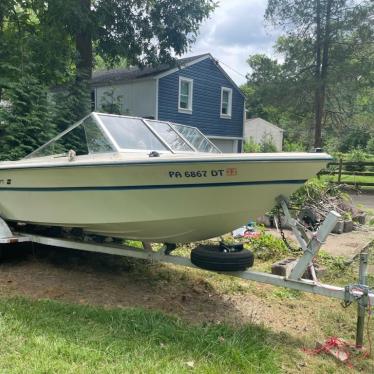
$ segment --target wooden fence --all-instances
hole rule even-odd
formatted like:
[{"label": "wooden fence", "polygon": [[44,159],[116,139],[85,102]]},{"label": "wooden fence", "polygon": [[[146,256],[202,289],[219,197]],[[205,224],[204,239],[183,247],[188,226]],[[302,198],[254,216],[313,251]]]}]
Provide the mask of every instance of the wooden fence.
[{"label": "wooden fence", "polygon": [[323,170],[318,173],[318,178],[322,175],[337,175],[337,181],[333,181],[333,183],[350,185],[357,186],[374,186],[374,178],[372,182],[362,181],[342,181],[342,175],[355,176],[359,176],[374,177],[374,173],[374,172],[364,171],[359,171],[349,170],[349,168],[353,169],[352,168],[360,170],[365,169],[365,167],[370,166],[374,168],[374,161],[360,162],[344,161],[340,158],[338,162],[330,162],[327,166],[327,168]]}]

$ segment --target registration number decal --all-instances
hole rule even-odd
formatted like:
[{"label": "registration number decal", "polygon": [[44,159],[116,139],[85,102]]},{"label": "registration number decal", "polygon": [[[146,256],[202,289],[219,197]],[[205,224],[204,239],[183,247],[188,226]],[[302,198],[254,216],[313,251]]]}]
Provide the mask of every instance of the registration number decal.
[{"label": "registration number decal", "polygon": [[197,178],[218,177],[231,176],[235,176],[239,173],[237,173],[237,168],[228,168],[224,169],[219,169],[203,170],[199,170],[177,171],[175,170],[167,172],[169,173],[169,177],[173,179],[182,178]]},{"label": "registration number decal", "polygon": [[12,180],[10,179],[0,179],[0,185],[6,185],[4,184],[8,185],[12,184]]}]

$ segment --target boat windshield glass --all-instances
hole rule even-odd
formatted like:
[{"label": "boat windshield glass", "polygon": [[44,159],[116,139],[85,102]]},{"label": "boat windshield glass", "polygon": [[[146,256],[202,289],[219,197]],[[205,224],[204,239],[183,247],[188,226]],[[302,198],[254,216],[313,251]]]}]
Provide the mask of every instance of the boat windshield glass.
[{"label": "boat windshield glass", "polygon": [[77,156],[128,151],[140,151],[183,152],[207,152],[220,153],[219,149],[195,127],[169,123],[165,121],[144,119],[134,117],[97,113],[93,113],[66,130],[25,158],[52,157],[66,157],[72,149]]},{"label": "boat windshield glass", "polygon": [[75,151],[76,155],[83,155],[115,152],[115,149],[93,117],[89,116],[84,120],[79,122],[66,130],[55,138],[50,141],[26,157],[27,158],[54,156],[58,157],[59,156],[63,157],[67,155],[70,150]]},{"label": "boat windshield glass", "polygon": [[199,152],[220,153],[219,149],[200,132],[197,128],[178,124],[172,124],[173,127]]},{"label": "boat windshield glass", "polygon": [[130,117],[99,114],[99,117],[104,125],[121,149],[126,150],[145,150],[168,151],[168,149],[156,136],[140,118],[134,118]]},{"label": "boat windshield glass", "polygon": [[147,120],[147,122],[159,135],[174,151],[189,152],[193,152],[194,150],[183,138],[174,128],[166,122],[157,121],[151,120],[153,121]]}]

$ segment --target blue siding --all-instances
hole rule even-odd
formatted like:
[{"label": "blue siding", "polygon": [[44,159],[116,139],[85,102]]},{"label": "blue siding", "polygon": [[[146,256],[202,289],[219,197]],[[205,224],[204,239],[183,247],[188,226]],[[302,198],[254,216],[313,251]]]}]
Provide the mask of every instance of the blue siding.
[{"label": "blue siding", "polygon": [[[164,77],[159,79],[159,101],[158,116],[160,120],[166,120],[188,125],[192,125],[197,127],[206,135],[212,136],[243,137],[243,115],[244,99],[237,88],[231,82],[220,70],[210,58],[209,58]],[[193,79],[193,101],[192,114],[178,113],[179,76]],[[220,117],[221,95],[221,87],[225,87],[232,88],[233,92],[232,103],[232,114],[231,119],[224,119]]]}]

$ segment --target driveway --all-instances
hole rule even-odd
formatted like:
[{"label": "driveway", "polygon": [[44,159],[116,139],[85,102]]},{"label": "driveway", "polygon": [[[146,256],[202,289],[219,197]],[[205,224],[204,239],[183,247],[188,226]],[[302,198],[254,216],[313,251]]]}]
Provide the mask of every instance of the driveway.
[{"label": "driveway", "polygon": [[366,192],[354,193],[354,192],[349,194],[352,200],[355,205],[361,205],[365,208],[374,210],[374,191],[370,192]]}]

